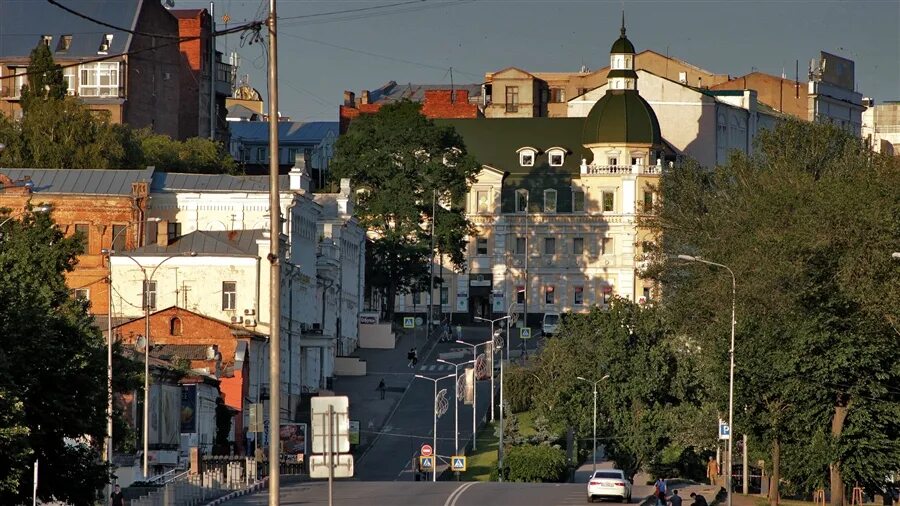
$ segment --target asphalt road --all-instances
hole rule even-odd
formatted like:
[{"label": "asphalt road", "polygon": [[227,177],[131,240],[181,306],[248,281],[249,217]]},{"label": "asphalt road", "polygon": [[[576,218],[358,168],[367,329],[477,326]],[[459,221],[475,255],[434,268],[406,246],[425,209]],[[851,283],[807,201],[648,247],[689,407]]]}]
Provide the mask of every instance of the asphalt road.
[{"label": "asphalt road", "polygon": [[[465,482],[421,482],[405,483],[338,481],[334,484],[333,505],[338,506],[352,505],[405,506],[476,506],[497,505],[536,506],[565,506],[587,504],[585,484]],[[283,485],[280,496],[280,504],[285,506],[298,505],[328,505],[328,490],[326,482],[318,481]],[[268,504],[268,490],[226,502],[227,506],[264,506]],[[641,498],[637,493],[640,488],[636,486],[632,504],[638,503]],[[616,505],[612,502],[603,504]]]},{"label": "asphalt road", "polygon": [[[417,377],[412,382],[386,423],[382,432],[367,451],[355,462],[355,479],[362,481],[414,481],[413,464],[423,443],[434,445],[432,437],[433,429],[434,383]],[[453,455],[454,441],[454,379],[450,378],[439,382],[438,391],[447,388],[448,410],[438,421],[438,438],[435,453],[439,456]],[[462,346],[454,343],[439,343],[429,356],[419,362],[416,373],[434,378],[453,374],[453,368],[436,362],[438,354]],[[472,407],[459,403],[459,444],[461,448],[472,438]],[[478,385],[477,399],[478,403],[478,425],[490,406],[490,381],[480,381]]]}]

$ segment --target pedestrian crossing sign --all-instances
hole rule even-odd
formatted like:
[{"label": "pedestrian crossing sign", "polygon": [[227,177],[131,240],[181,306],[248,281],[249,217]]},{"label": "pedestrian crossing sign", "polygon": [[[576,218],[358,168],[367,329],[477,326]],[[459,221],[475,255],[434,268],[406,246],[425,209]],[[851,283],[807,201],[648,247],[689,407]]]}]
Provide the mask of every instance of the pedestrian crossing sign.
[{"label": "pedestrian crossing sign", "polygon": [[403,328],[406,329],[410,329],[415,328],[415,324],[414,317],[404,317],[403,320]]},{"label": "pedestrian crossing sign", "polygon": [[521,327],[520,330],[520,339],[530,339],[531,337],[531,329],[528,327]]},{"label": "pedestrian crossing sign", "polygon": [[453,471],[462,472],[466,471],[466,456],[451,456],[451,467]]},{"label": "pedestrian crossing sign", "polygon": [[434,466],[434,456],[419,456],[420,469],[424,471],[428,471],[433,470]]}]

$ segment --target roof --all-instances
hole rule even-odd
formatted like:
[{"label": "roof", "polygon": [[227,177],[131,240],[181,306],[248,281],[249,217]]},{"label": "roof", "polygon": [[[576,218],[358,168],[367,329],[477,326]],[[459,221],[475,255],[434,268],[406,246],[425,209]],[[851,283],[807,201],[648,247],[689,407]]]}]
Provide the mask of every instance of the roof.
[{"label": "roof", "polygon": [[256,118],[260,118],[260,114],[241,104],[234,104],[227,109],[227,118],[238,118],[245,121],[256,121]]},{"label": "roof", "polygon": [[155,171],[151,168],[136,170],[69,169],[5,169],[0,169],[0,173],[5,174],[13,180],[21,180],[29,177],[34,182],[33,193],[55,193],[97,195],[132,195],[132,183],[150,181]]},{"label": "roof", "polygon": [[626,35],[626,29],[624,23],[624,13],[623,15],[623,20],[620,32],[620,36],[614,43],[611,48],[610,53],[614,53],[618,54],[625,53],[634,54],[635,50],[634,45],[628,39]]},{"label": "roof", "polygon": [[211,345],[191,344],[176,345],[174,344],[151,345],[151,355],[165,359],[171,359],[175,357],[188,360],[205,360],[207,357],[207,351]]},{"label": "roof", "polygon": [[148,245],[137,249],[130,253],[133,256],[185,255],[194,252],[199,256],[231,256],[258,257],[257,241],[263,239],[264,230],[233,230],[231,231],[195,231],[180,237],[173,241],[167,246],[156,244]]},{"label": "roof", "polygon": [[179,19],[195,19],[201,15],[207,9],[169,9],[169,13],[175,17]]},{"label": "roof", "polygon": [[[127,52],[132,37],[129,33],[106,27],[76,16],[47,2],[37,1],[3,1],[0,19],[0,57],[27,57],[40,41],[42,34],[52,36],[51,48],[56,59],[97,57],[100,44],[105,34],[113,34],[112,43],[107,53],[111,55]],[[135,30],[143,0],[66,0],[66,6],[89,17],[102,20],[110,24]],[[62,35],[72,35],[69,51],[56,52],[57,44]]]},{"label": "roof", "polygon": [[[311,122],[307,123],[283,121],[278,123],[278,131],[279,143],[288,144],[292,143],[299,144],[318,144],[330,134],[336,137],[339,132],[339,122]],[[238,122],[229,122],[232,140],[240,142],[253,142],[268,144],[269,138],[269,121],[240,121]]]},{"label": "roof", "polygon": [[[202,174],[157,172],[152,175],[151,192],[176,191],[219,192],[269,192],[269,176],[236,176],[221,174]],[[289,187],[289,175],[280,175],[279,180],[279,186],[282,191],[287,191]]]},{"label": "roof", "polygon": [[607,90],[606,94],[593,106],[584,122],[582,142],[586,145],[601,143],[633,143],[658,145],[662,143],[659,122],[652,108],[639,94],[636,90]]},{"label": "roof", "polygon": [[[422,102],[425,97],[425,92],[429,90],[450,90],[452,85],[442,84],[418,84],[410,83],[403,85],[398,85],[395,81],[391,81],[380,88],[370,91],[369,103],[391,103],[406,99],[416,102]],[[467,90],[470,99],[481,96],[482,89],[481,84],[457,84],[452,86],[452,90]]]}]

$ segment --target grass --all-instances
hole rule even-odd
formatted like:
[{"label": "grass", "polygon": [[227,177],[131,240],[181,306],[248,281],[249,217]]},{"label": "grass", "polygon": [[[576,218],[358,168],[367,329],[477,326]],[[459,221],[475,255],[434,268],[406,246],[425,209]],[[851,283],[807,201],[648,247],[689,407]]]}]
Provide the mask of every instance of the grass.
[{"label": "grass", "polygon": [[[494,434],[498,423],[488,423],[478,431],[478,451],[468,453],[467,462],[467,470],[462,474],[461,479],[469,481],[489,481],[491,472],[497,468],[498,462],[498,452],[499,442]],[[520,431],[523,436],[529,437],[537,433],[533,424],[535,415],[532,411],[515,414],[518,418]]]}]

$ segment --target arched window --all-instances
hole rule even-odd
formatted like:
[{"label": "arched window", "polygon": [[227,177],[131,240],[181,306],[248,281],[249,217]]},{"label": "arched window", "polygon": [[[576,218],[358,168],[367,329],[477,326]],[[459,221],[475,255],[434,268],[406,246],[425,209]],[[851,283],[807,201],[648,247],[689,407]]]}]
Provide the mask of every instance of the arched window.
[{"label": "arched window", "polygon": [[178,336],[182,335],[182,323],[179,317],[174,317],[170,319],[170,335],[174,336]]}]

